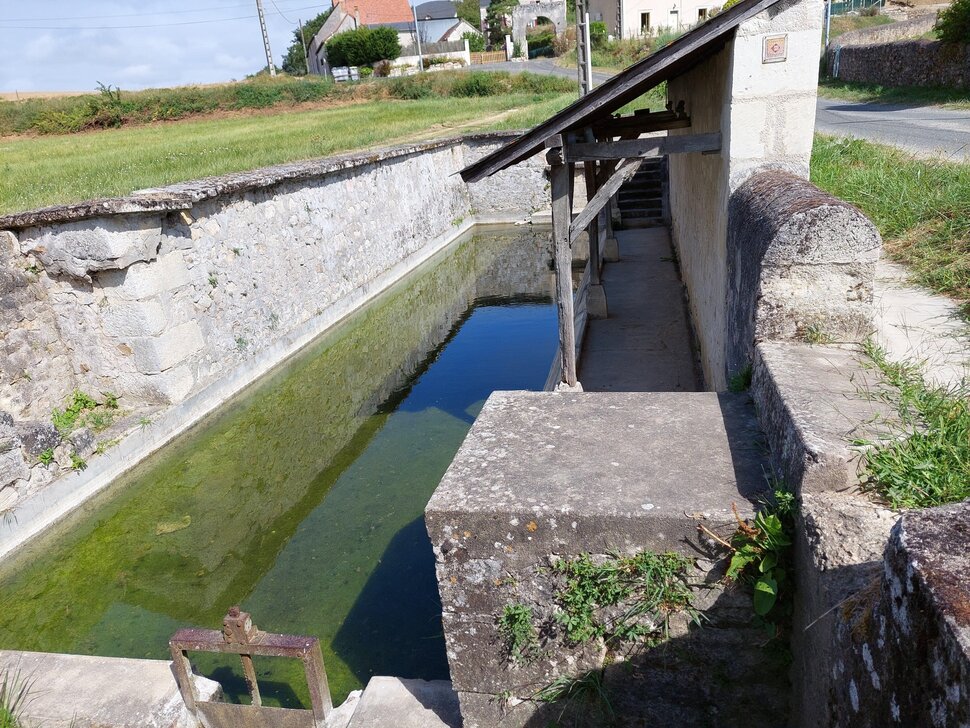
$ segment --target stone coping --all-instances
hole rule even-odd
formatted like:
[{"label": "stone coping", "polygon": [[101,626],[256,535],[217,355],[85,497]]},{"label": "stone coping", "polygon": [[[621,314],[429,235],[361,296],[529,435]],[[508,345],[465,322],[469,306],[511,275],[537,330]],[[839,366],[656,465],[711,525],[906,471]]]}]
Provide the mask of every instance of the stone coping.
[{"label": "stone coping", "polygon": [[0,229],[15,230],[36,226],[70,222],[111,215],[168,212],[191,209],[198,202],[220,196],[266,188],[286,182],[297,182],[320,177],[330,173],[444,148],[467,142],[500,142],[518,135],[517,131],[500,131],[455,136],[426,142],[379,148],[278,165],[177,183],[157,188],[141,190],[124,197],[97,199],[16,213],[0,217]]},{"label": "stone coping", "polygon": [[499,525],[501,540],[525,541],[530,549],[557,548],[565,542],[585,544],[584,549],[616,547],[633,537],[646,539],[639,547],[678,550],[683,542],[697,540],[697,519],[734,524],[733,504],[743,517],[749,517],[766,485],[760,430],[747,394],[699,392],[634,393],[493,392],[426,508],[429,529],[460,519],[471,535],[452,534],[470,556],[491,556],[495,539],[480,537]]}]

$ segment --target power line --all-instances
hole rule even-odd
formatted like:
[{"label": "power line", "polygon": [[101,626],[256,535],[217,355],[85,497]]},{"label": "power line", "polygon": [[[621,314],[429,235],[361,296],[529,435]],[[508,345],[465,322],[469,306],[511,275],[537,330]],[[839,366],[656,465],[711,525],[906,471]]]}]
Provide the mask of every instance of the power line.
[{"label": "power line", "polygon": [[287,22],[291,24],[295,24],[294,21],[286,17],[279,8],[276,3],[275,0],[271,0],[271,2],[274,7],[279,15]]},{"label": "power line", "polygon": [[[183,26],[203,24],[219,23],[240,20],[251,20],[259,15],[247,15],[228,18],[186,21],[170,23],[156,23],[148,25],[121,25],[99,26],[48,26],[26,25],[0,25],[0,30],[17,29],[48,30],[73,30],[77,31],[90,30],[137,29]],[[291,8],[292,11],[325,7],[324,3],[296,8]],[[6,22],[0,19],[0,23]]]},{"label": "power line", "polygon": [[[234,3],[236,4],[180,10],[170,10],[117,14],[81,16],[14,18],[3,18],[0,22],[21,22],[83,20],[91,20],[149,16],[160,15],[177,15],[226,10],[241,7],[251,7],[251,3]],[[284,3],[287,0],[279,0]]]}]

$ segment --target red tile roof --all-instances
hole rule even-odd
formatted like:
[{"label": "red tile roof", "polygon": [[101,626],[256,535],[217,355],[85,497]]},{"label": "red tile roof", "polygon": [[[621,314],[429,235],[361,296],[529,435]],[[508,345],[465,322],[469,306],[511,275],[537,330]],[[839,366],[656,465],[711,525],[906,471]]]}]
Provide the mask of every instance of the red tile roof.
[{"label": "red tile roof", "polygon": [[413,21],[412,12],[407,0],[334,0],[334,6],[341,5],[345,11],[354,16],[359,16],[359,24],[366,25],[406,22]]}]

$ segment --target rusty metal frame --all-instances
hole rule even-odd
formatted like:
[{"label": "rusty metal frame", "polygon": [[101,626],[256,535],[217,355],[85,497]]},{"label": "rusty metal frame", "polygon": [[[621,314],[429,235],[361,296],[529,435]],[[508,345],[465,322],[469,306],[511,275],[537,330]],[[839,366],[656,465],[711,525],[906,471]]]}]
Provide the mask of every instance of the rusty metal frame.
[{"label": "rusty metal frame", "polygon": [[232,607],[224,619],[222,631],[192,628],[179,629],[171,638],[169,644],[173,662],[173,669],[180,692],[187,708],[195,715],[198,711],[198,706],[206,704],[196,693],[191,677],[192,673],[188,652],[204,652],[224,654],[239,654],[254,708],[260,708],[262,704],[253,664],[253,656],[299,659],[303,664],[311,701],[311,711],[299,709],[272,709],[298,713],[311,712],[314,723],[321,727],[332,709],[332,702],[319,639],[315,637],[275,634],[263,632],[257,629],[248,613],[240,611],[238,607]]}]

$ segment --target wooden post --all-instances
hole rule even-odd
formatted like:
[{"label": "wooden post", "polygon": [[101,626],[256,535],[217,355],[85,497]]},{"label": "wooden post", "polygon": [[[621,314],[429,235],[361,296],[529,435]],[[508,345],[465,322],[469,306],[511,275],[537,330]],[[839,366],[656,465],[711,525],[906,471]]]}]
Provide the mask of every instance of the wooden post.
[{"label": "wooden post", "polygon": [[563,163],[561,152],[561,148],[552,148],[546,155],[551,167],[550,181],[551,185],[553,235],[556,284],[556,296],[559,331],[561,370],[561,380],[573,388],[577,383],[574,318],[572,279],[572,261],[570,241],[570,225],[571,221],[570,200],[570,166]]},{"label": "wooden post", "polygon": [[[589,240],[589,263],[591,267],[591,285],[600,285],[601,259],[601,249],[599,243],[599,231],[598,216],[594,216],[590,221],[587,227],[587,232]],[[592,200],[598,188],[597,179],[597,162],[592,161],[584,163],[585,181],[587,196],[587,203]],[[587,142],[591,143],[596,141],[591,129],[586,129],[585,138]]]}]

